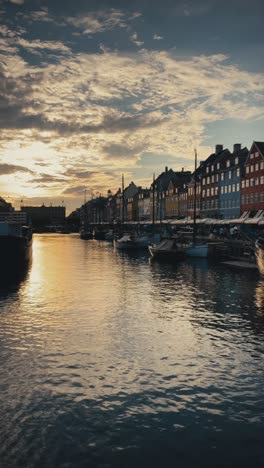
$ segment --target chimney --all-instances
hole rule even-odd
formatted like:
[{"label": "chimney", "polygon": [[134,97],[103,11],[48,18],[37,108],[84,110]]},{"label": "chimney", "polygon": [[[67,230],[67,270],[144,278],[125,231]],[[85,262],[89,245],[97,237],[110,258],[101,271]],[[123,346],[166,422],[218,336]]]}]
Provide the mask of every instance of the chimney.
[{"label": "chimney", "polygon": [[218,155],[222,150],[223,152],[223,145],[219,144],[218,143],[215,147],[215,154]]},{"label": "chimney", "polygon": [[165,169],[165,172],[168,172],[168,167],[166,165]]},{"label": "chimney", "polygon": [[184,167],[182,167],[182,172],[184,172]]},{"label": "chimney", "polygon": [[241,150],[241,144],[237,143],[233,145],[233,153],[237,152],[237,151]]}]

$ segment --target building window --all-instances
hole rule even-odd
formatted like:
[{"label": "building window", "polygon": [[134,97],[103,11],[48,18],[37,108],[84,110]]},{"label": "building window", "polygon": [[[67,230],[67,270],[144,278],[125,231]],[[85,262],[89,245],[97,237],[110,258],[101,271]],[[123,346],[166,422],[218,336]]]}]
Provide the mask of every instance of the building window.
[{"label": "building window", "polygon": [[254,153],[251,153],[250,155],[250,159],[253,159],[254,157]]},{"label": "building window", "polygon": [[264,162],[263,160],[260,164],[260,169],[263,170],[264,168]]},{"label": "building window", "polygon": [[227,186],[225,184],[224,189],[224,193],[227,193]]},{"label": "building window", "polygon": [[237,156],[235,159],[235,164],[237,165],[239,162],[239,158]]},{"label": "building window", "polygon": [[258,171],[259,169],[259,163],[256,163],[255,166],[255,171]]},{"label": "building window", "polygon": [[210,177],[207,177],[207,184],[210,184]]},{"label": "building window", "polygon": [[246,188],[250,187],[249,186],[249,179],[246,179]]},{"label": "building window", "polygon": [[250,172],[254,172],[254,165],[251,165],[250,170]]},{"label": "building window", "polygon": [[210,195],[210,189],[207,189],[207,197],[211,196]]},{"label": "building window", "polygon": [[218,187],[215,187],[215,195],[218,195]]},{"label": "building window", "polygon": [[261,185],[264,184],[264,176],[261,176],[260,179],[260,183]]},{"label": "building window", "polygon": [[224,188],[225,187],[221,186],[221,194],[225,193],[224,192]]},{"label": "building window", "polygon": [[249,173],[250,169],[250,167],[248,166],[246,166],[246,173]]},{"label": "building window", "polygon": [[224,173],[222,171],[221,176],[221,180],[224,181]]},{"label": "building window", "polygon": [[212,188],[211,191],[211,196],[214,196],[214,188]]},{"label": "building window", "polygon": [[211,180],[212,183],[214,183],[214,175],[212,175]]},{"label": "building window", "polygon": [[234,183],[232,186],[232,192],[235,192],[236,191],[236,187]]},{"label": "building window", "polygon": [[220,181],[219,180],[219,175],[217,173],[215,177],[216,182]]},{"label": "building window", "polygon": [[229,180],[232,178],[232,171],[230,171],[228,172]]},{"label": "building window", "polygon": [[259,179],[258,176],[255,180],[255,185],[259,185]]},{"label": "building window", "polygon": [[209,173],[209,166],[207,166],[206,169],[206,173]]},{"label": "building window", "polygon": [[257,158],[259,156],[259,152],[255,152],[255,157]]},{"label": "building window", "polygon": [[250,180],[250,187],[254,186],[254,180],[252,177]]},{"label": "building window", "polygon": [[232,187],[230,184],[228,187],[228,193],[231,193]]},{"label": "building window", "polygon": [[245,180],[242,180],[242,189],[245,188]]},{"label": "building window", "polygon": [[226,167],[230,167],[230,160],[227,160],[226,165]]},{"label": "building window", "polygon": [[241,191],[240,190],[240,184],[238,183],[237,182],[236,187],[237,192]]},{"label": "building window", "polygon": [[217,170],[221,169],[220,168],[220,163],[217,163]]},{"label": "building window", "polygon": [[237,168],[236,173],[237,177],[241,176],[240,175],[240,170],[241,169]]}]

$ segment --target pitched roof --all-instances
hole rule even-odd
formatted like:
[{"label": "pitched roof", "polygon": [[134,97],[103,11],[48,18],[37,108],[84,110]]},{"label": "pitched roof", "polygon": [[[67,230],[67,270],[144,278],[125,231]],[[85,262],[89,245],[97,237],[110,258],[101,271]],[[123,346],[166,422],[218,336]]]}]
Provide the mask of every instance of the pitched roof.
[{"label": "pitched roof", "polygon": [[262,154],[264,157],[264,142],[259,142],[255,141],[252,143],[254,143]]}]

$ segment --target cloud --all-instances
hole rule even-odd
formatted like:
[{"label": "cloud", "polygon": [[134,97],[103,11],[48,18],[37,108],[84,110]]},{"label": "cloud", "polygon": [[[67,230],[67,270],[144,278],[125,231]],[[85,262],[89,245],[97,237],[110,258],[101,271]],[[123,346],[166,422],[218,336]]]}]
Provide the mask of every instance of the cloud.
[{"label": "cloud", "polygon": [[25,2],[25,0],[9,0],[11,4],[12,3],[18,5],[23,5]]},{"label": "cloud", "polygon": [[117,27],[126,29],[127,25],[124,12],[114,9],[107,9],[109,10],[95,12],[91,12],[85,15],[77,15],[73,17],[65,17],[64,20],[65,23],[75,27],[76,29],[81,30],[83,34],[95,34],[114,29]]},{"label": "cloud", "polygon": [[92,171],[70,168],[66,170],[64,174],[73,178],[83,179],[87,179],[87,180],[95,176],[96,175],[98,175],[98,172]]},{"label": "cloud", "polygon": [[153,40],[158,40],[158,41],[163,39],[163,37],[157,34],[154,34],[153,36]]},{"label": "cloud", "polygon": [[83,195],[87,187],[84,185],[81,185],[77,186],[68,188],[63,191],[63,194],[70,195]]},{"label": "cloud", "polygon": [[29,183],[36,183],[47,184],[62,183],[66,182],[66,179],[61,177],[55,176],[49,174],[43,173],[42,172],[39,176],[30,180],[29,179]]},{"label": "cloud", "polygon": [[[203,146],[207,124],[227,119],[254,120],[263,118],[263,108],[262,104],[264,86],[261,74],[248,72],[230,63],[227,56],[221,54],[180,57],[173,51],[154,51],[142,50],[131,53],[121,53],[107,49],[102,53],[75,53],[60,41],[30,41],[19,36],[16,40],[9,29],[3,29],[6,49],[0,53],[0,142],[0,146],[7,150],[16,147],[18,156],[27,146],[28,154],[42,156],[50,163],[49,172],[63,175],[57,178],[48,174],[35,176],[32,183],[46,185],[57,191],[65,188],[65,183],[69,184],[65,190],[73,190],[80,180],[99,190],[105,187],[115,188],[120,185],[120,172],[124,170],[131,178],[135,172],[140,179],[146,168],[151,177],[151,163],[142,158],[142,154],[156,154],[158,158],[153,158],[153,165],[161,163],[165,168],[167,155],[174,157],[176,166],[185,166],[184,159],[189,165],[194,145]],[[21,54],[22,45],[24,50],[41,52],[40,61],[31,65]],[[41,154],[30,146],[41,142],[45,149]],[[56,63],[49,61],[50,53],[56,54]],[[20,163],[14,156],[13,165]],[[112,173],[108,173],[110,164]]]},{"label": "cloud", "polygon": [[138,39],[138,35],[136,32],[134,33],[130,36],[130,40],[136,45],[139,47],[141,47],[144,43],[143,41],[139,41]]},{"label": "cloud", "polygon": [[34,172],[29,169],[25,167],[17,165],[2,163],[0,163],[0,176],[12,174],[19,172],[30,173],[32,174]]}]

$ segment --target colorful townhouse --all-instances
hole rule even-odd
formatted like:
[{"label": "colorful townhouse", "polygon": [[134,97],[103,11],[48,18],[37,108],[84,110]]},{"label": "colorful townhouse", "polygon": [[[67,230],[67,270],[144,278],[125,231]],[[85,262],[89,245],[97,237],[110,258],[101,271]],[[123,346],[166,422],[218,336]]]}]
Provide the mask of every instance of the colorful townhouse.
[{"label": "colorful townhouse", "polygon": [[248,154],[248,150],[246,147],[241,150],[241,144],[234,144],[233,153],[231,154],[220,162],[219,192],[219,210],[221,219],[234,219],[239,218],[241,209],[240,203],[241,195],[241,178],[244,174],[244,167]]},{"label": "colorful townhouse", "polygon": [[211,154],[207,159],[203,165],[204,171],[201,178],[201,208],[200,212],[202,218],[213,218],[217,219],[220,218],[219,201],[219,175],[220,171],[224,166],[226,161],[230,156],[230,151],[227,149],[223,149],[223,145],[218,144],[215,148],[215,153]]},{"label": "colorful townhouse", "polygon": [[250,212],[250,215],[253,216],[264,209],[264,142],[260,142],[254,141],[251,147],[245,162],[245,171],[244,175],[241,180],[241,212]]}]

